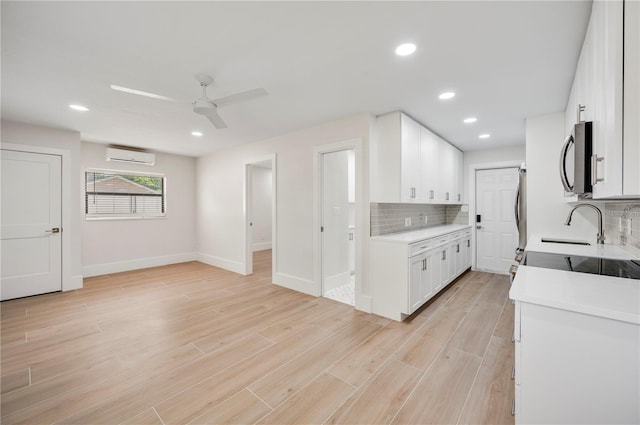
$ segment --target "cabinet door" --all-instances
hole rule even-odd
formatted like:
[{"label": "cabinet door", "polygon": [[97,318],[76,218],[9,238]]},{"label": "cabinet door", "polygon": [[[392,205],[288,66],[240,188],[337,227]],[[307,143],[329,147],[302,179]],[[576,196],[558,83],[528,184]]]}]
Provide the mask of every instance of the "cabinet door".
[{"label": "cabinet door", "polygon": [[464,238],[462,247],[463,253],[463,270],[465,270],[471,266],[471,241],[470,237],[466,237]]},{"label": "cabinet door", "polygon": [[448,250],[448,255],[450,256],[448,264],[449,270],[449,280],[453,279],[457,273],[457,266],[459,250],[459,239],[451,243]]},{"label": "cabinet door", "polygon": [[422,303],[422,278],[424,271],[425,255],[416,255],[418,256],[410,257],[409,265],[410,267],[409,284],[409,299],[406,314],[410,314],[418,308]]},{"label": "cabinet door", "polygon": [[450,278],[450,274],[449,265],[450,260],[449,249],[447,245],[439,250],[440,273],[439,288],[441,288],[449,282]]},{"label": "cabinet door", "polygon": [[438,192],[437,197],[438,203],[450,203],[452,200],[454,173],[453,174],[454,160],[453,147],[445,141],[438,137],[439,168],[438,177]]},{"label": "cabinet door", "polygon": [[453,148],[454,156],[454,172],[455,184],[453,194],[453,202],[455,203],[462,204],[464,201],[463,186],[464,188],[464,173],[463,152],[457,149],[458,148]]},{"label": "cabinet door", "polygon": [[625,51],[624,56],[624,121],[623,125],[624,161],[623,168],[624,172],[623,181],[623,195],[640,197],[640,156],[640,107],[640,1],[626,1],[625,5],[624,16],[625,21],[624,26],[624,47]]},{"label": "cabinet door", "polygon": [[442,272],[442,249],[432,251],[428,254],[429,262],[429,277],[431,284],[433,294],[435,294],[443,287]]},{"label": "cabinet door", "polygon": [[622,195],[622,166],[623,160],[622,155],[623,149],[622,134],[623,44],[623,1],[598,1],[593,3],[592,16],[589,28],[594,46],[591,51],[595,58],[590,62],[593,72],[591,76],[592,83],[590,100],[593,106],[593,154],[597,159],[594,179],[598,179],[593,188],[593,198],[603,198]]},{"label": "cabinet door", "polygon": [[420,125],[405,115],[401,115],[401,202],[416,202],[420,177]]},{"label": "cabinet door", "polygon": [[425,267],[423,271],[421,283],[421,293],[422,303],[428,301],[432,296],[434,292],[433,283],[432,273],[433,265],[433,254],[425,255],[424,263]]},{"label": "cabinet door", "polygon": [[421,154],[421,182],[419,196],[420,201],[426,203],[433,203],[438,202],[436,198],[437,194],[439,166],[439,156],[438,149],[439,145],[437,137],[426,128],[422,127],[420,136]]}]

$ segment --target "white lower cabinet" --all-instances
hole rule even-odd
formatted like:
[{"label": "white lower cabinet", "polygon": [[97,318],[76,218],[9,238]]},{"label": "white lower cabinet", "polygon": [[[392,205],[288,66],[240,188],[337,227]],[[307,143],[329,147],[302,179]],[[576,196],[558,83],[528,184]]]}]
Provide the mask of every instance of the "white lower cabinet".
[{"label": "white lower cabinet", "polygon": [[517,301],[514,320],[515,360],[515,424],[640,424],[640,328],[638,324]]},{"label": "white lower cabinet", "polygon": [[[415,311],[469,267],[464,260],[464,238],[471,233],[469,228],[459,231],[423,240],[411,244],[372,239],[372,280],[373,284],[372,313],[399,321],[403,320]],[[452,246],[453,239],[456,245]]]}]

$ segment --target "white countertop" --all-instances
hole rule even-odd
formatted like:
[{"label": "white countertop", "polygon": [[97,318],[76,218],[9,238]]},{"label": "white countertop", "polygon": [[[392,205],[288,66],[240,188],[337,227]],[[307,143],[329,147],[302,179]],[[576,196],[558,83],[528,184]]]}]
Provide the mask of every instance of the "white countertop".
[{"label": "white countertop", "polygon": [[519,301],[535,304],[633,323],[640,324],[640,280],[612,277],[526,266],[519,266],[509,294],[510,298]]},{"label": "white countertop", "polygon": [[464,225],[450,224],[452,225],[445,225],[435,226],[417,230],[405,232],[388,234],[372,237],[372,240],[393,242],[407,244],[418,242],[422,240],[440,236],[450,233],[469,228],[472,227],[468,224]]},{"label": "white countertop", "polygon": [[541,242],[542,236],[534,235],[527,241],[526,250],[531,251],[553,253],[572,255],[577,255],[602,258],[623,259],[638,259],[627,251],[624,250],[621,246],[604,244],[605,245],[594,244],[586,246],[582,245]]},{"label": "white countertop", "polygon": [[[519,266],[509,294],[510,298],[514,300],[628,322],[640,325],[640,280],[597,275],[527,266]],[[630,259],[635,258],[619,247],[611,245],[597,246],[584,246],[549,243],[541,243],[539,237],[531,237],[525,250],[607,258]]]}]

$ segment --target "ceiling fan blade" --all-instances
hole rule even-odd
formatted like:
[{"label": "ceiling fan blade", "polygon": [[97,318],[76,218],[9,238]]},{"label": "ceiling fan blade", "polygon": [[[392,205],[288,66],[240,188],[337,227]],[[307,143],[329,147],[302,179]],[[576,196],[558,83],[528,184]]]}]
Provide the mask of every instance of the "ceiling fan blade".
[{"label": "ceiling fan blade", "polygon": [[268,93],[263,87],[254,89],[238,93],[214,99],[211,102],[218,106],[218,107],[225,106],[246,101],[256,98],[268,95]]},{"label": "ceiling fan blade", "polygon": [[168,101],[177,102],[177,100],[172,98],[152,93],[116,85],[112,84],[109,86],[114,90],[132,94],[153,98]]},{"label": "ceiling fan blade", "polygon": [[205,114],[205,115],[210,122],[218,129],[222,129],[227,128],[226,124],[214,109],[213,109],[209,111]]}]

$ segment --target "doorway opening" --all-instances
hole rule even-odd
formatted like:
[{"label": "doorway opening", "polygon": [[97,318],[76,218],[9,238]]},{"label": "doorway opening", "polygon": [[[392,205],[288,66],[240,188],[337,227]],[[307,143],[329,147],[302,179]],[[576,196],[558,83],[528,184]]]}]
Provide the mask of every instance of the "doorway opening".
[{"label": "doorway opening", "polygon": [[275,270],[276,258],[276,165],[275,154],[268,157],[245,164],[245,194],[244,198],[245,236],[244,274],[249,275],[254,273],[254,262],[263,270],[266,265],[264,261],[270,261],[272,278]]},{"label": "doorway opening", "polygon": [[518,180],[518,167],[506,167],[505,168],[475,169],[475,213],[476,269],[492,273],[507,274],[512,263],[515,250],[518,246],[519,241],[514,209]]},{"label": "doorway opening", "polygon": [[356,235],[355,219],[356,215],[355,172],[355,149],[344,149],[320,154],[321,170],[320,206],[321,230],[321,286],[322,296],[350,305],[355,305],[356,263],[355,259]]}]

